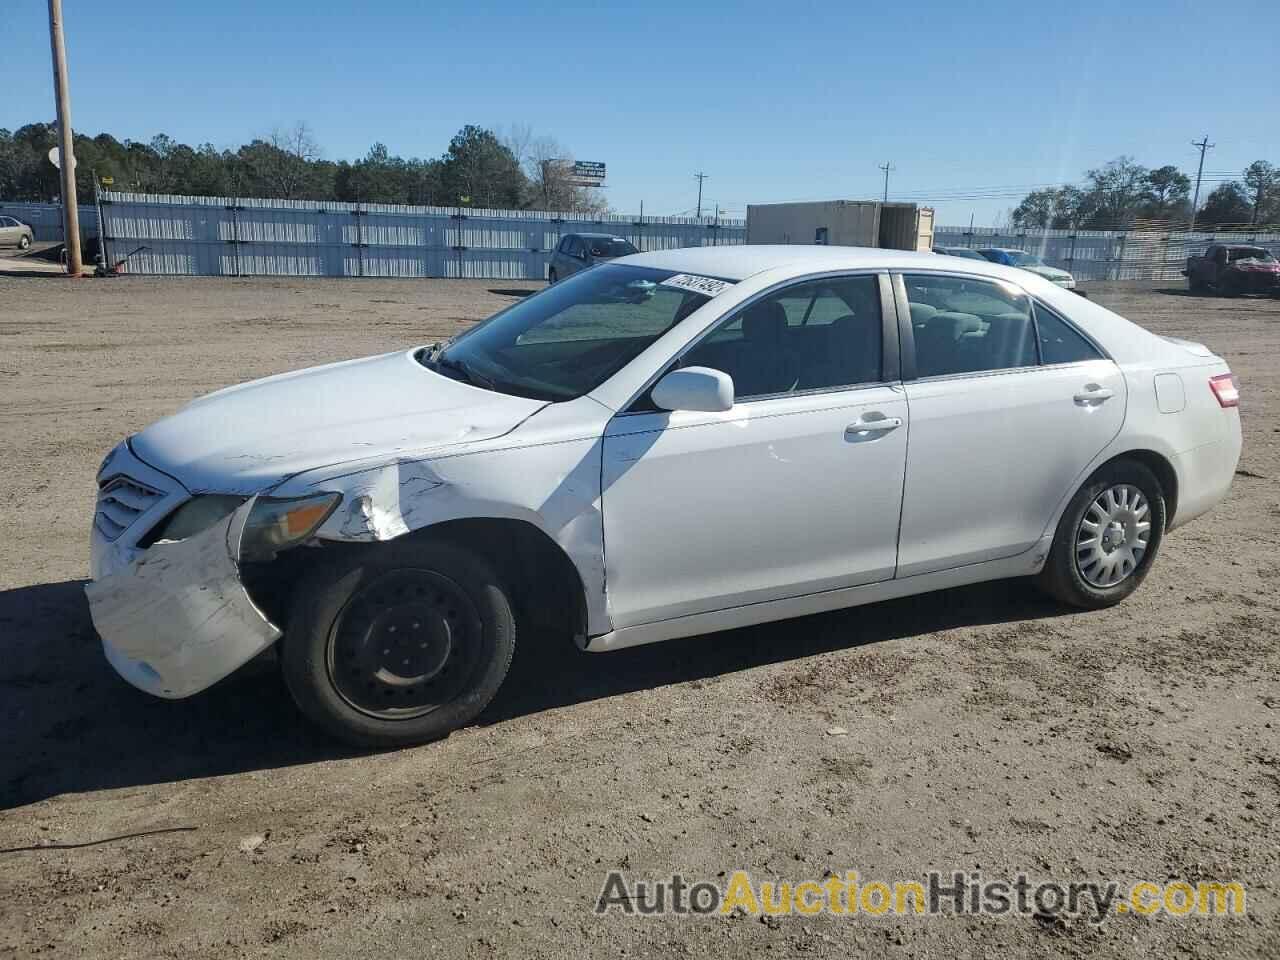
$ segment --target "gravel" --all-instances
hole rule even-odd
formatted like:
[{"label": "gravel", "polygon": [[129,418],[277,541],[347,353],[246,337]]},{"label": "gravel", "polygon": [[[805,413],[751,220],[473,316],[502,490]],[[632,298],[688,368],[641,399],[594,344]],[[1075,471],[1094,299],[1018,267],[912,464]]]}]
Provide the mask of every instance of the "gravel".
[{"label": "gravel", "polygon": [[[119,682],[101,658],[82,594],[96,463],[116,440],[213,388],[266,374],[438,339],[524,295],[521,282],[0,278],[0,496],[6,545],[0,568],[0,955],[243,957],[754,955],[765,949],[818,956],[1263,957],[1280,955],[1276,894],[1280,884],[1280,652],[1280,301],[1199,299],[1168,288],[1092,285],[1090,295],[1160,333],[1204,340],[1228,358],[1242,383],[1246,449],[1230,499],[1207,517],[1168,536],[1151,577],[1129,601],[1106,613],[1079,614],[1056,607],[1019,582],[997,583],[596,657],[544,636],[524,637],[507,684],[478,724],[430,747],[367,755],[338,748],[300,721],[270,660],[260,661],[188,702],[155,701]],[[987,878],[1241,881],[1249,890],[1250,917],[1231,921],[1114,916],[1102,924],[1032,920],[784,917],[757,924],[724,919],[597,917],[591,910],[610,869],[634,879],[722,879],[739,867],[762,879],[806,880],[854,869],[865,879],[919,880],[927,870],[979,870]]]}]

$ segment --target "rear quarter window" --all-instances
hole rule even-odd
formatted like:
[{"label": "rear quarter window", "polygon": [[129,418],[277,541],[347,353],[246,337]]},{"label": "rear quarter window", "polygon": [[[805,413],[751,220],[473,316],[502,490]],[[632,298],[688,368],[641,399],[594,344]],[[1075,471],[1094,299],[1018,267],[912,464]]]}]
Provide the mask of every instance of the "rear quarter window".
[{"label": "rear quarter window", "polygon": [[1034,308],[1039,339],[1041,362],[1046,365],[1082,362],[1091,360],[1102,359],[1102,354],[1086,339],[1063,319],[1037,302]]}]

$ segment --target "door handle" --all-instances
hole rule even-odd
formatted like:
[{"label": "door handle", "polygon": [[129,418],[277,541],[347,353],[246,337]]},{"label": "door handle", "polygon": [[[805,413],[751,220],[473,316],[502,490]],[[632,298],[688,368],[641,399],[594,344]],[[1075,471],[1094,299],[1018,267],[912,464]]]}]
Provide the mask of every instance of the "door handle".
[{"label": "door handle", "polygon": [[881,415],[870,414],[845,427],[845,437],[851,439],[866,439],[870,435],[878,435],[886,433],[902,426],[903,422],[902,418],[888,418]]},{"label": "door handle", "polygon": [[1114,396],[1114,392],[1110,389],[1094,384],[1089,384],[1082,391],[1074,394],[1074,402],[1081,405],[1090,405],[1103,402]]}]

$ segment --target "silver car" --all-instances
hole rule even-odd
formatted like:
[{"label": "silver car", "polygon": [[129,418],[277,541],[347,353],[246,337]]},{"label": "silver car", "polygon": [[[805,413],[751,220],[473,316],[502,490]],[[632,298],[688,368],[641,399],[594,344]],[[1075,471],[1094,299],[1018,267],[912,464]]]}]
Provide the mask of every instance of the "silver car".
[{"label": "silver car", "polygon": [[32,228],[12,217],[0,215],[0,246],[16,246],[21,250],[26,250],[32,244],[34,237]]},{"label": "silver car", "polygon": [[548,282],[554,283],[598,263],[640,252],[626,239],[609,234],[593,233],[576,233],[563,235],[551,257],[548,274]]}]

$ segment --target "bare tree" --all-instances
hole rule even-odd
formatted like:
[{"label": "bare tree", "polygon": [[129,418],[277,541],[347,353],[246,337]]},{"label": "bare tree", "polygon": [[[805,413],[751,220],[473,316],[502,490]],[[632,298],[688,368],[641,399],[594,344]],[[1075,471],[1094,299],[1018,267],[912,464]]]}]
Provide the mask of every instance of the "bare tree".
[{"label": "bare tree", "polygon": [[1252,225],[1260,222],[1260,214],[1268,205],[1267,201],[1280,184],[1280,169],[1266,161],[1256,161],[1244,170],[1243,181],[1252,196]]},{"label": "bare tree", "polygon": [[529,124],[519,123],[513,123],[505,130],[499,129],[499,140],[511,153],[524,170],[528,161],[531,148],[534,141],[533,127]]},{"label": "bare tree", "polygon": [[609,210],[608,204],[599,191],[576,184],[572,181],[573,158],[569,151],[553,138],[544,136],[528,139],[523,166],[531,187],[531,204],[539,209],[601,214]]},{"label": "bare tree", "polygon": [[254,169],[254,174],[274,196],[292,200],[301,195],[308,178],[311,164],[320,159],[321,151],[311,131],[305,122],[300,121],[286,132],[276,128],[265,141],[260,140],[261,149],[255,150],[249,159]]}]

